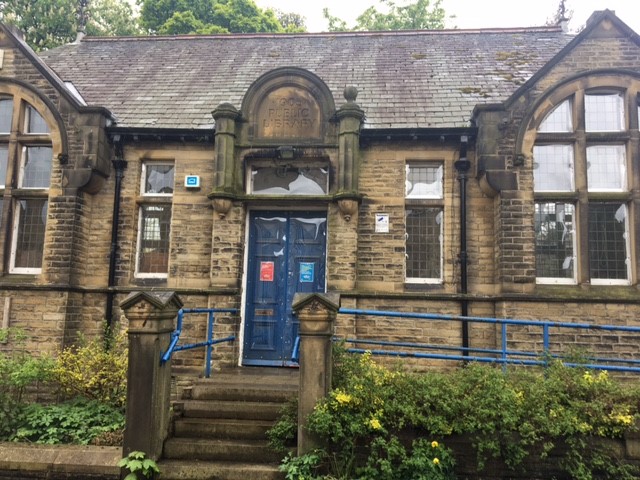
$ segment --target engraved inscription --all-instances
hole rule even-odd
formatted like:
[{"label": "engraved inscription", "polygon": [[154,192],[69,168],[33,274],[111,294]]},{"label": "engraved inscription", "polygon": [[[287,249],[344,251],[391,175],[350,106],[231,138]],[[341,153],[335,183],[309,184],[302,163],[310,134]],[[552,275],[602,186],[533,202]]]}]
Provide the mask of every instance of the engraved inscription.
[{"label": "engraved inscription", "polygon": [[320,108],[314,98],[305,90],[294,87],[282,87],[271,92],[263,99],[257,113],[257,136],[265,138],[320,138],[321,134],[320,121]]}]

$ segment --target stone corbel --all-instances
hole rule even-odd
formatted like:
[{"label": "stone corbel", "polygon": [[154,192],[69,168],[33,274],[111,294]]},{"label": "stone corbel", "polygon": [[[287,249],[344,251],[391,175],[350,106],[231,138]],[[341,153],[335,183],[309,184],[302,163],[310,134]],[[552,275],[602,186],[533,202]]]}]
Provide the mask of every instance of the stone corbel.
[{"label": "stone corbel", "polygon": [[215,191],[208,195],[208,197],[212,202],[212,206],[214,210],[217,214],[220,219],[224,219],[232,208],[234,200],[238,199],[235,195],[227,192]]},{"label": "stone corbel", "polygon": [[362,200],[362,195],[354,192],[348,193],[339,193],[334,196],[333,200],[337,205],[346,222],[350,222],[352,218],[358,211],[359,206]]}]

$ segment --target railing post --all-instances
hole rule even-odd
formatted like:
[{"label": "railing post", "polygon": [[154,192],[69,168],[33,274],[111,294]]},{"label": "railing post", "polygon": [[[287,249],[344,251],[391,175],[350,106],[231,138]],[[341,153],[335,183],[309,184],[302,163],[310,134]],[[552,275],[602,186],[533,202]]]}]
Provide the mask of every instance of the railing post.
[{"label": "railing post", "polygon": [[296,294],[293,301],[293,309],[300,322],[299,332],[300,340],[300,378],[298,416],[298,454],[301,455],[310,451],[318,445],[317,439],[310,435],[306,428],[307,417],[313,410],[318,401],[329,393],[331,386],[332,364],[332,339],[337,312],[339,308],[339,296],[335,294]]},{"label": "railing post", "polygon": [[161,362],[162,353],[168,347],[176,316],[182,305],[180,298],[173,292],[135,292],[128,296],[120,305],[129,323],[128,333],[129,347],[128,359],[126,425],[122,454],[127,455],[132,451],[143,451],[150,458],[156,460],[161,456],[163,443],[167,436],[169,425],[170,399],[171,361]]}]

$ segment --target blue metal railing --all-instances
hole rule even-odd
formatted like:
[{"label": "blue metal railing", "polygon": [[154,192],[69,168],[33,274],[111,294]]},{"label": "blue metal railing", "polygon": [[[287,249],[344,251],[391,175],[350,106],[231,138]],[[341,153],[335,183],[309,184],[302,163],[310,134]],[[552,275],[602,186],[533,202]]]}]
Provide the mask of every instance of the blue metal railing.
[{"label": "blue metal railing", "polygon": [[[477,323],[496,324],[501,326],[500,349],[482,348],[467,348],[456,346],[435,345],[406,342],[396,342],[347,338],[343,340],[347,343],[358,345],[370,345],[427,350],[438,350],[438,353],[427,353],[386,349],[377,349],[349,348],[348,351],[356,353],[370,352],[375,355],[437,359],[443,360],[484,362],[488,363],[530,365],[547,365],[547,358],[562,358],[562,356],[551,353],[550,328],[565,329],[611,331],[640,333],[640,327],[590,324],[586,323],[579,323],[492,318],[493,317],[476,317],[453,315],[430,314],[341,308],[338,313],[345,314],[390,317],[426,320],[441,320]],[[508,326],[515,326],[541,327],[542,339],[542,352],[531,352],[508,349]],[[565,362],[566,366],[581,366],[593,369],[640,373],[640,360],[613,358],[591,357],[588,364]],[[490,356],[469,355],[470,353],[494,355]],[[461,352],[461,354],[443,353],[452,351]]]},{"label": "blue metal railing", "polygon": [[[224,338],[215,340],[213,339],[214,329],[214,315],[217,313],[237,313],[237,309],[220,309],[198,308],[180,309],[178,312],[178,317],[176,329],[171,335],[171,340],[168,349],[161,357],[161,363],[167,362],[172,356],[174,352],[193,349],[195,348],[206,347],[205,377],[209,379],[211,371],[212,346],[221,343],[234,341],[236,337],[232,335]],[[178,346],[182,330],[184,314],[190,314],[193,313],[208,313],[207,340],[203,342],[183,345]]]}]

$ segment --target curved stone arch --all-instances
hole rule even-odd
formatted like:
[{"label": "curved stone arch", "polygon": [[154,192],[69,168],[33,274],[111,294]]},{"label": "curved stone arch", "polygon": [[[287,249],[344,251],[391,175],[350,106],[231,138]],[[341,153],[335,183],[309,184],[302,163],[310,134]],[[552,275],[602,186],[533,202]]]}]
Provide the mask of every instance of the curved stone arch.
[{"label": "curved stone arch", "polygon": [[[532,158],[533,148],[540,124],[553,109],[565,100],[575,95],[577,92],[602,88],[603,89],[618,90],[627,93],[625,101],[628,108],[633,101],[637,106],[637,96],[631,95],[630,92],[640,93],[640,73],[631,70],[607,69],[584,72],[568,78],[552,86],[528,109],[523,118],[516,140],[515,157],[521,165]],[[633,128],[629,121],[629,115],[631,115],[631,109],[625,108],[627,125]]]},{"label": "curved stone arch", "polygon": [[49,128],[49,133],[52,144],[53,157],[57,159],[67,158],[68,154],[68,140],[66,128],[63,120],[58,110],[51,100],[28,83],[15,79],[0,77],[0,96],[4,95],[14,97],[14,106],[16,99],[26,102],[34,108],[45,120]]},{"label": "curved stone arch", "polygon": [[[258,78],[248,89],[241,106],[242,117],[248,122],[247,139],[268,143],[280,143],[284,140],[288,140],[292,143],[326,142],[328,131],[328,124],[335,112],[335,103],[332,93],[323,80],[310,71],[294,67],[282,67],[270,71]],[[279,110],[270,106],[287,99],[291,104],[289,110]],[[285,118],[285,114],[297,115],[297,117]],[[288,120],[290,126],[285,125]],[[273,117],[268,116],[273,112]]]}]

